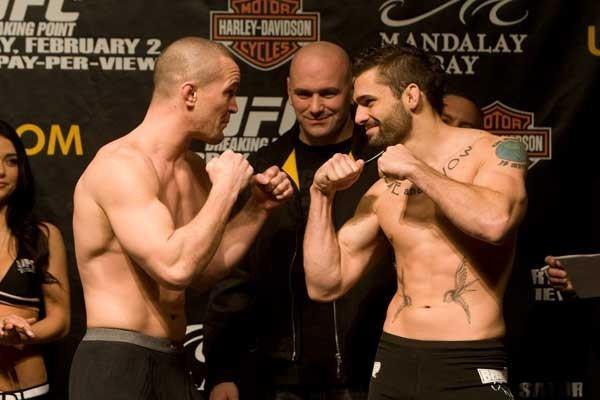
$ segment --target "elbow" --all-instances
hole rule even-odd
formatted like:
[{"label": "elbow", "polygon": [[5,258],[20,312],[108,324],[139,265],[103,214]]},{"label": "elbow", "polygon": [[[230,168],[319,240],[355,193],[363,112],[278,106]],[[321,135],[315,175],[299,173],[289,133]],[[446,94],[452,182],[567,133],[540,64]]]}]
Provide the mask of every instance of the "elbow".
[{"label": "elbow", "polygon": [[504,244],[513,237],[513,227],[509,216],[503,216],[486,221],[483,226],[480,236],[481,239],[486,242],[496,246],[500,246]]},{"label": "elbow", "polygon": [[191,269],[184,266],[176,264],[177,265],[166,265],[158,266],[156,270],[158,271],[156,279],[161,286],[167,289],[180,291],[185,289],[190,286],[193,280],[193,274],[189,272]]}]

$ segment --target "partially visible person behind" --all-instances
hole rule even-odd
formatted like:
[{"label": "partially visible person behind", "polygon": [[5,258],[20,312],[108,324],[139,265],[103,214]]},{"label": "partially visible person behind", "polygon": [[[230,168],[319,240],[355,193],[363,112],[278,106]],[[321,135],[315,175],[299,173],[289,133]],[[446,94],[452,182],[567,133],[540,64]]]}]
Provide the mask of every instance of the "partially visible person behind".
[{"label": "partially visible person behind", "polygon": [[[182,344],[186,329],[185,288],[192,286],[204,290],[228,274],[248,248],[270,212],[293,194],[287,176],[274,166],[257,175],[241,154],[228,151],[206,163],[188,147],[193,139],[215,144],[220,142],[231,113],[237,112],[236,94],[240,81],[240,71],[232,56],[223,45],[196,36],[177,40],[165,49],[156,62],[153,95],[144,120],[132,131],[102,147],[81,176],[75,188],[73,224],[76,255],[83,288],[87,321],[87,332],[75,353],[70,376],[70,400],[115,399],[186,399],[198,397],[185,368]],[[240,211],[231,219],[231,212],[239,194],[247,185],[251,185],[251,195]]]},{"label": "partially visible person behind", "polygon": [[547,273],[548,280],[552,287],[566,294],[571,296],[575,296],[575,291],[572,283],[569,277],[569,275],[565,267],[560,260],[555,259],[552,255],[545,256],[545,261],[549,267],[546,273]]},{"label": "partially visible person behind", "polygon": [[[373,270],[355,289],[336,301],[327,303],[316,302],[308,298],[303,270],[302,242],[310,200],[309,190],[316,170],[335,153],[349,154],[353,157],[368,159],[375,152],[367,147],[363,128],[353,123],[351,112],[352,77],[349,57],[342,48],[330,42],[319,42],[303,47],[292,59],[288,80],[289,101],[295,111],[297,124],[273,143],[252,154],[249,159],[258,172],[273,164],[280,166],[294,179],[296,192],[294,198],[274,212],[267,221],[251,250],[234,275],[220,283],[212,293],[208,314],[204,322],[205,335],[204,350],[207,360],[211,400],[259,399],[300,399],[356,400],[366,398],[370,372],[383,323],[387,303],[395,291],[395,276],[390,257]],[[378,178],[376,165],[373,161],[354,186],[337,197],[333,213],[337,227],[351,217],[362,195]]]},{"label": "partially visible person behind", "polygon": [[70,321],[69,289],[65,249],[60,231],[53,225],[38,219],[33,212],[34,202],[34,180],[23,144],[14,129],[4,121],[0,121],[0,399],[47,399],[50,388],[40,345],[60,339],[68,333]]},{"label": "partially visible person behind", "polygon": [[465,94],[452,91],[447,91],[443,98],[443,108],[441,116],[441,120],[447,124],[454,127],[477,129],[483,129],[483,114],[480,108],[474,100]]},{"label": "partially visible person behind", "polygon": [[[592,298],[590,299],[585,299],[586,306],[589,306],[589,311],[591,318],[588,327],[592,333],[591,336],[592,340],[587,351],[583,392],[586,399],[600,399],[600,382],[598,378],[600,375],[600,346],[597,341],[597,335],[600,331],[600,298]],[[551,255],[545,257],[545,263],[549,266],[546,272],[550,285],[555,289],[561,291],[564,297],[572,299],[577,299],[576,290],[569,276],[568,270],[569,266],[565,264]]]},{"label": "partially visible person behind", "polygon": [[326,301],[341,297],[359,281],[386,249],[394,248],[398,288],[389,305],[369,390],[369,400],[416,399],[513,399],[507,384],[507,357],[502,338],[505,334],[502,301],[514,259],[517,228],[524,215],[527,202],[524,180],[528,162],[525,148],[517,141],[498,137],[484,131],[451,127],[440,120],[445,75],[437,59],[412,45],[368,49],[355,63],[354,99],[357,104],[355,122],[364,125],[371,144],[380,146],[386,150],[378,160],[380,179],[364,195],[353,218],[336,231],[331,218],[332,203],[338,192],[352,186],[364,168],[364,161],[337,154],[317,171],[311,189],[311,202],[304,243],[304,264],[308,291],[311,298]]}]

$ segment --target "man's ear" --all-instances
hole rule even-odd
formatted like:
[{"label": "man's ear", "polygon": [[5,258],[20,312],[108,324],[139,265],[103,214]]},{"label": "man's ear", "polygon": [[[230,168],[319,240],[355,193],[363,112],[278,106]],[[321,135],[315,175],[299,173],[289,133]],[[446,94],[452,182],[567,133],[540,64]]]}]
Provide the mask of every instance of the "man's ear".
[{"label": "man's ear", "polygon": [[415,111],[420,105],[422,101],[422,93],[419,87],[414,83],[410,83],[405,89],[403,93],[403,100],[407,109],[411,111]]},{"label": "man's ear", "polygon": [[187,82],[180,86],[180,94],[187,107],[193,107],[196,105],[198,88],[192,82]]}]

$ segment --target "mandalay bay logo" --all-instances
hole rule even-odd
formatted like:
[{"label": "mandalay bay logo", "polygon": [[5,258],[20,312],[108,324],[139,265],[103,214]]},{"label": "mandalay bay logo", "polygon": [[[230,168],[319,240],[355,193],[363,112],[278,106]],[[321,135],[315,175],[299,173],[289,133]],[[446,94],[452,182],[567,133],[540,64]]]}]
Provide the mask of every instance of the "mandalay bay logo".
[{"label": "mandalay bay logo", "polygon": [[211,40],[220,42],[227,46],[242,61],[259,70],[266,71],[274,69],[289,61],[304,43],[318,41],[320,36],[320,14],[316,12],[302,12],[302,0],[229,0],[228,12],[211,11],[210,24]]},{"label": "mandalay bay logo", "polygon": [[505,19],[501,16],[503,7],[504,9],[516,0],[448,0],[428,11],[420,12],[415,15],[398,18],[392,16],[396,8],[405,6],[408,0],[388,0],[383,3],[379,9],[381,13],[381,19],[384,24],[391,27],[401,27],[411,25],[426,19],[462,1],[464,1],[460,8],[459,15],[460,20],[465,26],[467,23],[465,18],[474,16],[486,7],[490,7],[489,12],[489,19],[491,23],[497,26],[508,26],[515,25],[525,20],[528,16],[528,11],[523,11],[521,16]]},{"label": "mandalay bay logo", "polygon": [[[523,8],[523,2],[518,0],[439,0],[423,2],[407,0],[388,0],[383,2],[379,8],[379,16],[384,27],[379,33],[381,45],[395,45],[407,43],[431,53],[437,57],[446,73],[452,75],[475,75],[481,60],[493,58],[495,63],[506,62],[506,58],[512,56],[521,57],[526,55],[527,33],[521,25],[529,16],[529,11]],[[480,26],[485,16],[494,29],[487,29],[477,31],[474,27]],[[435,31],[437,25],[448,27],[446,31]],[[458,11],[454,17],[452,11]]]}]

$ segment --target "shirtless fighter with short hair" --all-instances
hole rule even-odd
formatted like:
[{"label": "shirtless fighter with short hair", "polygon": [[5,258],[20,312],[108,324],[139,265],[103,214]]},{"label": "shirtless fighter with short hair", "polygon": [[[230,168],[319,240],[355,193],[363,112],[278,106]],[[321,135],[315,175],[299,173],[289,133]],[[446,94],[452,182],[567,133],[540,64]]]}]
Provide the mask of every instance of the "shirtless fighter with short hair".
[{"label": "shirtless fighter with short hair", "polygon": [[[77,260],[85,297],[88,330],[75,355],[71,370],[70,398],[74,400],[115,399],[187,399],[196,397],[184,368],[180,344],[185,334],[184,289],[189,286],[205,287],[227,274],[248,248],[270,211],[293,193],[286,175],[275,166],[252,178],[252,169],[242,155],[228,151],[206,163],[188,149],[191,139],[197,139],[209,143],[220,143],[230,114],[237,111],[235,96],[240,80],[239,68],[223,46],[200,38],[183,38],[170,45],[156,61],[153,96],[145,119],[133,131],[101,148],[81,177],[75,189],[73,222]],[[252,195],[240,212],[229,221],[230,213],[239,193],[251,181]]]},{"label": "shirtless fighter with short hair", "polygon": [[504,399],[513,398],[506,384],[506,356],[501,340],[505,330],[502,312],[502,299],[514,257],[516,229],[526,209],[524,178],[528,160],[523,145],[513,140],[500,138],[484,131],[450,127],[440,120],[445,75],[436,59],[411,46],[368,50],[355,64],[354,98],[358,106],[355,121],[365,126],[371,143],[386,148],[378,163],[381,179],[364,195],[353,218],[336,233],[331,220],[331,205],[336,192],[352,186],[365,164],[338,153],[317,171],[311,191],[311,205],[304,242],[306,280],[310,297],[326,301],[340,297],[372,266],[389,243],[395,251],[398,289],[389,306],[370,386],[369,399]]}]

